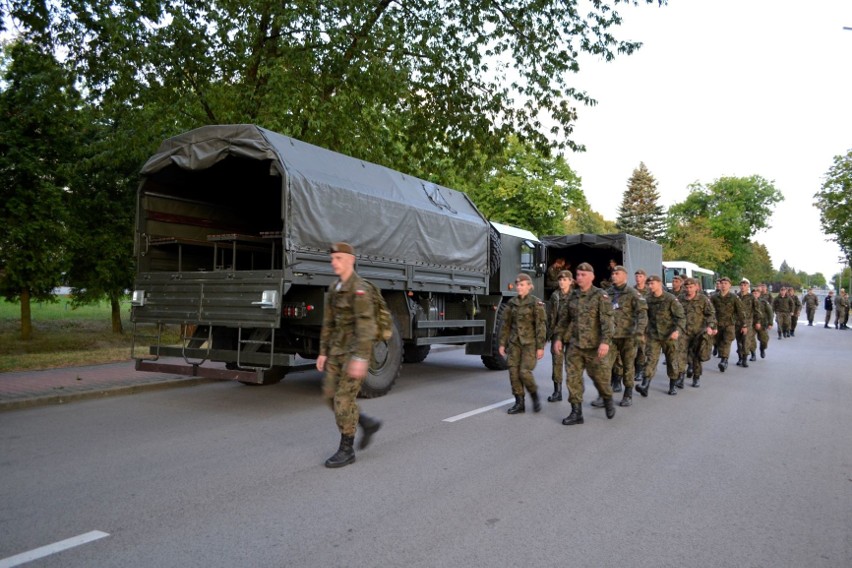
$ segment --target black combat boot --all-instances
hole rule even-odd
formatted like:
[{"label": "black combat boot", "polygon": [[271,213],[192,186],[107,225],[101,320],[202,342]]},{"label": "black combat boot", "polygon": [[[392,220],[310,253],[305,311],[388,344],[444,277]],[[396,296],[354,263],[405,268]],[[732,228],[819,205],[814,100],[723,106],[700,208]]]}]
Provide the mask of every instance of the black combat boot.
[{"label": "black combat boot", "polygon": [[532,400],[533,406],[533,411],[537,413],[541,411],[541,404],[537,392],[531,392],[530,395]]},{"label": "black combat boot", "polygon": [[554,390],[553,394],[546,399],[550,402],[556,402],[562,400],[562,392],[561,383],[554,383]]},{"label": "black combat boot", "polygon": [[583,424],[584,420],[582,412],[582,408],[581,404],[572,404],[571,407],[572,409],[570,414],[562,421],[563,425],[568,425]]},{"label": "black combat boot", "polygon": [[783,336],[783,332],[779,329],[778,334],[778,339],[781,340]]},{"label": "black combat boot", "polygon": [[372,436],[379,430],[382,425],[381,421],[372,417],[362,414],[359,417],[359,425],[362,427],[363,433],[359,443],[359,449],[365,449],[370,444]]},{"label": "black combat boot", "polygon": [[789,333],[790,338],[795,336],[795,330],[793,329],[791,329]]},{"label": "black combat boot", "polygon": [[692,387],[698,388],[699,386],[700,388],[700,375],[694,375],[693,378]]},{"label": "black combat boot", "polygon": [[625,387],[623,397],[619,404],[620,406],[624,407],[628,407],[632,405],[632,395],[633,387]]},{"label": "black combat boot", "polygon": [[591,406],[595,407],[600,408],[604,407],[605,405],[604,399],[600,396],[598,396],[591,404]]},{"label": "black combat boot", "polygon": [[748,357],[747,355],[743,355],[741,361],[741,365],[743,368],[747,368],[749,367],[748,362]]},{"label": "black combat boot", "polygon": [[743,357],[738,355],[738,360],[736,364],[736,366],[742,366],[743,358]]},{"label": "black combat boot", "polygon": [[760,354],[761,358],[765,358],[766,354],[766,349],[763,347],[761,347],[760,350]]},{"label": "black combat boot", "polygon": [[718,351],[717,346],[714,345],[713,347],[712,356],[718,356]]},{"label": "black combat boot", "polygon": [[622,380],[620,376],[614,375],[611,380],[612,392],[622,392]]},{"label": "black combat boot", "polygon": [[643,376],[642,380],[640,385],[636,386],[635,389],[642,397],[648,397],[648,391],[651,380],[647,377]]},{"label": "black combat boot", "polygon": [[788,330],[784,331],[783,335],[785,338],[789,338],[790,336],[790,332],[791,331]]},{"label": "black combat boot", "polygon": [[670,379],[670,387],[668,393],[670,395],[677,395],[677,390],[676,386],[677,380],[675,379]]},{"label": "black combat boot", "polygon": [[723,357],[720,362],[718,366],[720,372],[724,373],[728,366],[728,359],[724,357]]},{"label": "black combat boot", "polygon": [[692,364],[688,364],[686,373],[686,377],[688,378],[692,378],[693,374],[693,366]]},{"label": "black combat boot", "polygon": [[616,411],[613,399],[609,398],[605,400],[605,410],[607,419],[612,419],[615,415]]},{"label": "black combat boot", "polygon": [[337,468],[345,466],[354,462],[355,460],[355,454],[353,448],[354,436],[341,435],[341,440],[339,448],[337,452],[325,462],[325,466],[329,468]]},{"label": "black combat boot", "polygon": [[829,328],[829,324],[827,323],[825,323],[824,327],[827,328]]},{"label": "black combat boot", "polygon": [[675,382],[675,386],[678,388],[683,389],[684,387],[684,381],[685,375],[684,373],[680,373],[677,380]]},{"label": "black combat boot", "polygon": [[749,360],[753,362],[757,360],[756,357],[756,353],[755,351],[751,351],[751,355]]},{"label": "black combat boot", "polygon": [[515,395],[515,404],[507,410],[507,414],[516,414],[525,412],[525,404],[524,395]]}]

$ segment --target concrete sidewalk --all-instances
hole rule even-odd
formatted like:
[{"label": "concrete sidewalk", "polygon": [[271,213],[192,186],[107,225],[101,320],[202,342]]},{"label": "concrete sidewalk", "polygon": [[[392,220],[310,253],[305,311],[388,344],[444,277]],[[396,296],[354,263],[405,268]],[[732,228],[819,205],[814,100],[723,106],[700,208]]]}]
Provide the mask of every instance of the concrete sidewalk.
[{"label": "concrete sidewalk", "polygon": [[216,380],[206,378],[181,376],[172,374],[141,372],[135,370],[133,361],[108,364],[4,373],[0,373],[0,411],[27,408],[35,406],[54,404],[62,404],[76,400],[103,397],[118,394],[130,394],[152,389],[189,386]]}]

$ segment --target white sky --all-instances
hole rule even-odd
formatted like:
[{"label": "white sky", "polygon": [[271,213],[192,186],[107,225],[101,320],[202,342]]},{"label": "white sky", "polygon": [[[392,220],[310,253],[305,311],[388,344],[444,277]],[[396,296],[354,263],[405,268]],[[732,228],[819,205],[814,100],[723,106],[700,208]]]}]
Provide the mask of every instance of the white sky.
[{"label": "white sky", "polygon": [[598,101],[597,107],[581,107],[573,139],[587,146],[587,153],[567,155],[568,162],[583,179],[583,189],[593,209],[614,221],[630,176],[642,160],[656,177],[663,207],[685,200],[688,184],[697,181],[707,184],[720,177],[759,175],[771,181],[786,199],[777,205],[770,221],[772,228],[753,237],[768,248],[776,270],[784,259],[795,269],[811,273],[822,272],[828,280],[841,268],[839,248],[822,233],[813,199],[835,157],[852,148],[852,29],[852,0],[671,0],[667,6],[618,7],[625,22],[614,34],[619,38],[643,41],[643,47],[631,56],[621,56],[612,62],[585,61],[578,77],[578,85]]}]

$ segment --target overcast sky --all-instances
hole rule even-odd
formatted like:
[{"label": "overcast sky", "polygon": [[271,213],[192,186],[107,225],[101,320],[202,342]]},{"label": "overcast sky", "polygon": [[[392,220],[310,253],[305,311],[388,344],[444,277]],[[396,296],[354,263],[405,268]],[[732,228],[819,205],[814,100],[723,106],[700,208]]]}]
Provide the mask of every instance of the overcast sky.
[{"label": "overcast sky", "polygon": [[773,182],[786,199],[776,206],[770,229],[756,235],[755,240],[766,245],[776,270],[785,259],[793,268],[811,273],[822,272],[828,279],[841,269],[839,248],[822,233],[813,198],[834,158],[852,148],[852,29],[852,0],[670,0],[668,6],[619,7],[625,22],[616,33],[619,38],[643,41],[643,47],[631,56],[622,56],[610,63],[586,60],[578,77],[578,85],[599,101],[596,107],[580,109],[574,139],[587,146],[587,153],[567,155],[568,161],[583,179],[583,187],[592,208],[614,221],[629,177],[642,160],[656,177],[663,207],[685,200],[691,182],[707,184],[720,177],[759,175]]}]

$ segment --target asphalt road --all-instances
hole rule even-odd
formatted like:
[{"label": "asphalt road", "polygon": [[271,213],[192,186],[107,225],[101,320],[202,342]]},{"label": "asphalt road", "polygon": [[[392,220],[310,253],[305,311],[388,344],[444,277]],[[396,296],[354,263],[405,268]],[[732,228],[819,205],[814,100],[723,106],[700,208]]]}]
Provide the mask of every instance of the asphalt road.
[{"label": "asphalt road", "polygon": [[[320,401],[318,373],[301,373],[269,388],[220,383],[1,413],[0,422],[0,567],[14,565],[25,554],[48,554],[27,566],[110,567],[488,566],[771,567],[852,567],[852,333],[799,326],[797,338],[772,342],[768,359],[721,374],[712,366],[699,389],[686,388],[673,398],[665,394],[664,367],[660,367],[649,398],[636,397],[633,408],[619,408],[613,421],[588,405],[596,394],[587,380],[585,426],[561,426],[569,404],[545,402],[542,413],[508,416],[508,373],[487,371],[477,359],[455,349],[431,354],[424,364],[407,366],[393,391],[387,397],[363,402],[362,408],[386,421],[371,447],[359,454],[355,464],[335,471],[322,467],[339,440],[330,411]],[[550,391],[549,360],[535,371],[543,395]],[[444,420],[503,401],[507,404],[451,423]],[[59,551],[61,541],[82,535],[87,542]]]}]

